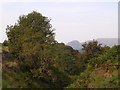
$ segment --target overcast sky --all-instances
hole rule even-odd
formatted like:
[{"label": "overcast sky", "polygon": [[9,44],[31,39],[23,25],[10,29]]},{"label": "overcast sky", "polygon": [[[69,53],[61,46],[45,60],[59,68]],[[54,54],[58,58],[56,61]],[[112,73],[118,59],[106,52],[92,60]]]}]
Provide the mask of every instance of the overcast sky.
[{"label": "overcast sky", "polygon": [[33,11],[36,11],[42,13],[42,15],[46,16],[49,18],[51,18],[51,23],[53,27],[53,28],[57,29],[55,31],[56,35],[55,39],[59,42],[63,42],[66,43],[73,40],[77,40],[81,42],[92,39],[101,38],[117,38],[118,36],[118,0],[59,0],[61,1],[53,0],[22,0],[19,2],[14,0],[10,0],[13,2],[11,2],[7,0],[2,0],[0,4],[0,42],[3,42],[7,37],[5,31],[7,25],[14,25],[17,21],[19,16],[24,14],[25,15]]}]

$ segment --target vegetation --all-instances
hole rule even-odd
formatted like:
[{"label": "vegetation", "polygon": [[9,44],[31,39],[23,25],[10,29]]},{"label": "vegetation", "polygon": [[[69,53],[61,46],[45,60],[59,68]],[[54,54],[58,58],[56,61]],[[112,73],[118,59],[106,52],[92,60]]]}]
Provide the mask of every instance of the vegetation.
[{"label": "vegetation", "polygon": [[0,42],[0,52],[2,52],[2,44]]},{"label": "vegetation", "polygon": [[84,88],[82,87],[89,88],[120,88],[119,86],[118,75],[118,71],[119,67],[118,62],[118,51],[120,47],[120,46],[115,46],[113,47],[97,57],[93,58],[88,62],[86,70],[80,74],[79,79],[78,79],[73,83],[66,88]]},{"label": "vegetation", "polygon": [[86,43],[83,44],[83,50],[84,50],[83,54],[69,46],[67,46],[63,43],[59,43],[53,38],[55,38],[55,34],[49,19],[41,14],[37,12],[33,11],[33,12],[26,15],[20,16],[18,21],[15,25],[7,26],[7,32],[8,40],[5,40],[3,44],[2,43],[3,63],[3,88],[65,88],[63,89],[70,88],[119,88],[118,81],[118,71],[119,67],[118,64],[118,54],[119,46],[115,46],[111,48],[106,46],[107,47],[102,47],[98,42],[93,40],[92,42]]}]

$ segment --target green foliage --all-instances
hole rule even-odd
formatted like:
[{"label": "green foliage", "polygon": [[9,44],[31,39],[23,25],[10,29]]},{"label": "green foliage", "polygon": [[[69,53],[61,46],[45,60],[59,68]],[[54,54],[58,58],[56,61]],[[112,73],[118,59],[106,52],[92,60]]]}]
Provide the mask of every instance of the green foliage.
[{"label": "green foliage", "polygon": [[71,75],[76,75],[80,73],[81,69],[80,70],[81,64],[80,66],[81,62],[79,60],[79,56],[81,55],[78,51],[74,50],[70,47],[68,46],[63,45],[65,44],[59,43],[61,44],[56,44],[54,48],[56,48],[54,51],[55,65],[58,69],[59,67],[59,70],[63,71]]},{"label": "green foliage", "polygon": [[102,54],[97,57],[93,58],[88,62],[86,70],[82,73],[81,73],[79,77],[80,77],[80,78],[76,80],[73,84],[70,85],[66,88],[119,88],[118,79],[118,68],[119,70],[118,61],[118,54],[119,48],[120,46],[116,46],[112,47],[111,49],[109,49]]},{"label": "green foliage", "polygon": [[[113,47],[99,56],[99,57],[94,58],[90,60],[89,59],[89,64],[93,66],[93,67],[97,66],[98,67],[104,64],[115,65],[117,63],[118,63],[118,56],[119,46],[115,46]],[[118,65],[119,64],[117,64],[117,65]]]},{"label": "green foliage", "polygon": [[[42,80],[49,84],[53,83],[53,87],[63,87],[69,84],[71,79],[69,77],[65,72],[70,73],[68,74],[73,74],[80,73],[76,70],[79,70],[77,65],[79,64],[75,65],[76,58],[75,54],[72,53],[79,53],[75,51],[70,47],[67,47],[67,46],[58,44],[54,39],[54,35],[52,27],[50,23],[50,20],[46,17],[37,12],[33,12],[26,15],[20,16],[18,21],[15,25],[7,26],[7,33],[9,45],[8,44],[9,52],[14,58],[19,66],[20,71],[21,71],[24,73],[29,73],[30,76],[36,80]],[[57,51],[61,49],[63,49],[59,52]],[[61,65],[62,65],[62,67],[58,67]],[[60,68],[64,67],[63,68],[63,69]],[[10,67],[10,62],[9,65]],[[71,69],[73,68],[74,70]],[[60,65],[59,63],[60,61]]]},{"label": "green foliage", "polygon": [[50,69],[49,71],[50,64],[51,66],[53,62],[52,55],[53,57],[52,53],[53,49],[52,50],[53,45],[57,42],[54,39],[54,35],[52,27],[50,23],[50,20],[46,17],[41,15],[40,13],[33,11],[34,12],[27,14],[29,15],[24,15],[19,17],[18,23],[14,24],[16,25],[8,26],[7,29],[7,33],[9,44],[9,50],[12,55],[18,60],[22,70],[25,72],[30,72],[37,78],[43,78],[43,77],[47,79],[47,77],[49,77],[51,73],[48,73],[52,71]]},{"label": "green foliage", "polygon": [[2,44],[0,42],[0,52],[2,52]]},{"label": "green foliage", "polygon": [[[6,61],[8,62],[3,62],[4,66],[3,65],[3,70],[2,74],[3,72],[2,79],[2,87],[5,88],[40,88],[51,87],[46,83],[41,81],[37,81],[31,77],[29,73],[25,73],[21,72],[22,71],[18,68],[15,68],[15,66],[12,66],[12,68],[8,66],[10,64],[6,64],[11,62]],[[17,67],[19,67],[18,65]],[[13,69],[14,68],[16,69]]]},{"label": "green foliage", "polygon": [[90,60],[92,58],[96,57],[103,52],[103,47],[100,45],[102,44],[100,44],[96,41],[93,40],[93,41],[86,43],[86,42],[82,45],[83,47],[83,49],[82,49],[84,53],[85,59],[86,60]]},{"label": "green foliage", "polygon": [[4,46],[8,46],[9,44],[10,43],[6,40],[1,44]]},{"label": "green foliage", "polygon": [[69,46],[67,46],[63,43],[57,43],[57,42],[54,38],[55,34],[53,31],[52,26],[49,19],[41,14],[37,12],[33,11],[33,12],[26,15],[20,16],[18,21],[15,25],[7,26],[7,31],[8,41],[5,40],[3,44],[2,52],[3,56],[3,88],[66,88],[109,88],[107,87],[114,88],[118,88],[118,68],[119,70],[118,62],[120,50],[120,46],[115,46],[111,48],[106,46],[101,48],[101,44],[98,44],[98,42],[94,40],[88,43],[84,43],[83,46],[83,51],[84,51],[81,55],[77,50],[73,50],[73,48]]},{"label": "green foliage", "polygon": [[107,87],[112,88],[120,88],[120,87],[117,86],[119,86],[118,75],[116,75],[112,77],[107,79],[104,81],[100,83],[98,87],[101,88],[105,87],[103,88],[109,88]]}]

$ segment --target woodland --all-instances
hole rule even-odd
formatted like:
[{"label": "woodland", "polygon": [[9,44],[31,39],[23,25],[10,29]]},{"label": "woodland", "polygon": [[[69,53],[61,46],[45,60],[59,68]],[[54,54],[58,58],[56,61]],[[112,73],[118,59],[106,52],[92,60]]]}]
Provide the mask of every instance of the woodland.
[{"label": "woodland", "polygon": [[6,40],[2,43],[0,45],[0,50],[2,53],[2,87],[5,88],[58,88],[62,89],[75,88],[120,88],[118,75],[118,71],[120,70],[118,59],[119,61],[120,46],[116,45],[112,47],[107,46],[103,46],[95,40],[88,42],[84,43],[82,48],[83,52],[81,53],[78,51],[69,46],[67,46],[63,43],[59,43],[55,39],[55,34],[51,24],[50,25],[50,20],[48,17],[44,16],[40,13],[35,11],[31,12],[26,15],[19,16],[18,22],[13,25],[8,25],[6,29],[6,33],[8,38],[8,40]]}]

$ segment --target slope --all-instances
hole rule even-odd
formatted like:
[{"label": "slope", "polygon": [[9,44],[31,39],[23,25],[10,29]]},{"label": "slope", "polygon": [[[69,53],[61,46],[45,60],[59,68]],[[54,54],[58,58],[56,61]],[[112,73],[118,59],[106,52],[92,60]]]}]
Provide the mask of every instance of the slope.
[{"label": "slope", "polygon": [[119,57],[118,53],[120,52],[118,52],[120,48],[120,46],[115,46],[111,48],[112,49],[107,50],[101,55],[98,57],[91,59],[87,65],[87,69],[84,72],[80,74],[79,79],[78,79],[72,84],[67,87],[68,88],[120,88],[118,82],[118,72],[119,68],[118,61],[118,55]]}]

